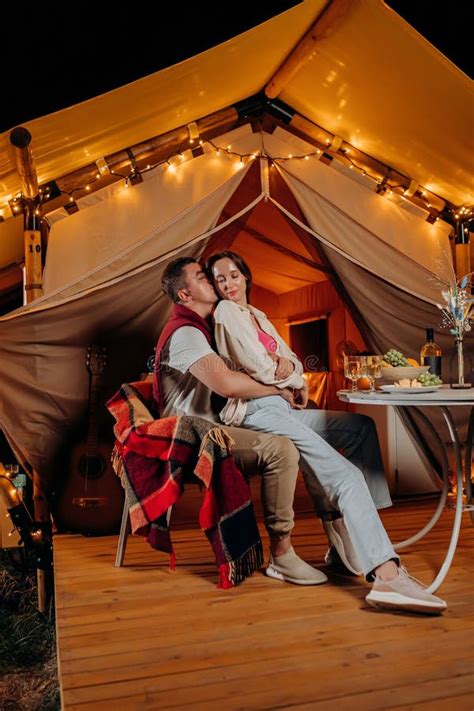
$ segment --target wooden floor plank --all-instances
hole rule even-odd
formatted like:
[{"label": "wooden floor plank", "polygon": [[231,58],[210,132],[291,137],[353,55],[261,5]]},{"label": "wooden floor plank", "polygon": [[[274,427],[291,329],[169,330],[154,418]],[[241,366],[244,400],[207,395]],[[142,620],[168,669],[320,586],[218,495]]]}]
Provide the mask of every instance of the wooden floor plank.
[{"label": "wooden floor plank", "polygon": [[[166,557],[150,549],[142,539],[130,538],[125,568],[113,568],[117,537],[57,536],[54,541],[59,665],[64,709],[68,711],[183,708],[206,709],[326,709],[337,703],[339,711],[390,709],[467,709],[474,706],[472,667],[474,586],[472,576],[474,529],[465,516],[459,547],[449,576],[438,593],[449,601],[445,615],[432,617],[381,612],[369,607],[364,599],[370,587],[361,579],[333,575],[327,585],[307,588],[280,583],[257,573],[236,589],[224,592],[216,588],[217,577],[211,551],[201,532],[190,528],[172,532],[178,559],[177,571],[171,574]],[[437,571],[447,546],[453,513],[447,509],[433,532],[402,554],[411,573],[428,583]],[[426,523],[435,508],[435,502],[402,504],[381,514],[393,540],[406,538]],[[293,542],[300,555],[320,568],[326,545],[320,524],[310,515],[298,520]]]}]

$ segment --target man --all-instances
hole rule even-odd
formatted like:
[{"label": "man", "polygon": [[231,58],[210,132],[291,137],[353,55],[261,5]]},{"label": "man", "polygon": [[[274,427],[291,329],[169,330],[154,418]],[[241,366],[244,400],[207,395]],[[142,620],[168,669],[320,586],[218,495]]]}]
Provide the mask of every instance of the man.
[{"label": "man", "polygon": [[[190,258],[180,258],[170,263],[164,271],[162,282],[163,291],[175,302],[174,313],[164,329],[157,344],[155,376],[155,393],[161,416],[181,414],[199,416],[218,422],[211,399],[213,392],[227,398],[259,398],[271,395],[281,395],[293,405],[292,393],[256,382],[243,373],[230,370],[212,348],[212,331],[209,321],[217,296],[198,262]],[[346,467],[343,478],[339,476],[326,486],[323,493],[335,503],[344,500],[345,510],[359,548],[366,555],[365,575],[374,585],[366,599],[371,605],[438,613],[447,608],[444,601],[430,594],[398,567],[399,560],[377,515],[361,473],[353,467]],[[266,511],[265,521],[271,539],[271,557],[267,575],[298,584],[316,584],[326,581],[326,576],[301,560],[291,546],[289,534],[293,525],[293,511],[289,512],[293,498],[296,474],[291,474],[291,487],[288,487],[288,471],[273,478],[263,471],[264,504]],[[325,522],[326,533],[342,558],[358,573],[361,569],[342,518],[331,519],[330,515]],[[249,431],[237,428],[229,428],[238,446],[232,451],[237,465],[245,469],[245,457],[240,456],[239,449]],[[286,484],[284,500],[278,498],[278,487]],[[310,493],[319,497],[322,488],[318,483]],[[250,431],[251,437],[264,437],[263,433]],[[255,438],[250,446],[259,447],[260,443]]]}]

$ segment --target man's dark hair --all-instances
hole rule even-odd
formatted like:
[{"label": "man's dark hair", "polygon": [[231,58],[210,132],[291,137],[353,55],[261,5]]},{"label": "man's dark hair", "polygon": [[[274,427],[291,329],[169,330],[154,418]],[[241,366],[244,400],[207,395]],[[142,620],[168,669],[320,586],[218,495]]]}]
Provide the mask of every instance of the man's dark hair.
[{"label": "man's dark hair", "polygon": [[175,303],[179,303],[178,290],[185,288],[184,279],[182,274],[184,267],[190,264],[198,263],[196,259],[189,257],[181,257],[170,262],[165,269],[162,276],[161,285],[164,293]]},{"label": "man's dark hair", "polygon": [[247,300],[249,300],[251,286],[252,284],[252,274],[250,268],[241,255],[229,250],[225,250],[212,255],[206,262],[205,270],[208,277],[212,284],[214,284],[214,277],[212,271],[214,264],[218,261],[224,258],[227,258],[234,262],[234,263],[245,278],[246,282],[246,290]]}]

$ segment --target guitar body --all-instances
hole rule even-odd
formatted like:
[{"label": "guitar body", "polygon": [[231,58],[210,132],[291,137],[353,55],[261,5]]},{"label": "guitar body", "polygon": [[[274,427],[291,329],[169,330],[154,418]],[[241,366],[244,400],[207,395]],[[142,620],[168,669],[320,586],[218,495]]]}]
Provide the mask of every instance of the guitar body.
[{"label": "guitar body", "polygon": [[91,376],[90,382],[89,403],[86,438],[72,445],[69,458],[68,475],[62,487],[54,508],[54,518],[59,531],[79,533],[86,535],[105,535],[118,532],[121,520],[124,498],[124,493],[120,480],[114,472],[111,462],[112,442],[99,437],[99,429],[97,413],[99,404],[98,391],[98,379],[105,365],[105,353],[103,347],[91,346],[88,351],[87,363]]},{"label": "guitar body", "polygon": [[120,480],[114,472],[110,459],[113,444],[101,441],[96,446],[92,455],[86,442],[79,442],[72,447],[69,466],[69,475],[58,499],[55,509],[55,520],[59,531],[64,532],[80,533],[86,535],[105,535],[118,532],[121,520],[124,498],[124,493]]}]

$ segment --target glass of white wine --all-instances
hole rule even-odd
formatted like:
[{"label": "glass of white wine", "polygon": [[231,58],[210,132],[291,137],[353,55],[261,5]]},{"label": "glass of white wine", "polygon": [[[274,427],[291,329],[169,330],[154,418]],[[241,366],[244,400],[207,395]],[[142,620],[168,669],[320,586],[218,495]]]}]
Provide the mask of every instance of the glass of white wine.
[{"label": "glass of white wine", "polygon": [[367,355],[366,358],[366,375],[370,382],[370,392],[375,392],[375,379],[382,377],[382,363],[383,357],[376,355]]},{"label": "glass of white wine", "polygon": [[366,356],[346,355],[344,358],[344,374],[346,378],[352,381],[351,391],[356,393],[356,382],[362,377],[366,376],[367,370]]}]

